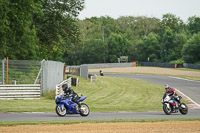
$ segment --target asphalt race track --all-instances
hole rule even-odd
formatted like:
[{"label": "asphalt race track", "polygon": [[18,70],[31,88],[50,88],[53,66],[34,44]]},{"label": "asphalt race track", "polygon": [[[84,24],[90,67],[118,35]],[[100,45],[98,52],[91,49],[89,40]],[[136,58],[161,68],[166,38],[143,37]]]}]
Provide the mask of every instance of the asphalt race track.
[{"label": "asphalt race track", "polygon": [[88,117],[83,117],[77,114],[75,115],[67,115],[64,117],[60,117],[55,113],[47,113],[43,112],[33,113],[0,113],[0,122],[11,121],[41,121],[60,120],[106,120],[125,119],[166,119],[185,118],[185,119],[192,118],[200,118],[200,110],[196,110],[189,110],[188,114],[187,115],[183,115],[179,113],[177,113],[169,115],[165,115],[163,111],[156,111],[138,112],[91,112]]},{"label": "asphalt race track", "polygon": [[[105,120],[126,119],[165,119],[186,118],[184,119],[193,118],[200,118],[200,109],[189,109],[189,111],[187,115],[183,115],[179,113],[175,113],[170,115],[164,115],[166,114],[162,111],[157,111],[137,112],[91,112],[89,116],[85,117],[81,117],[80,115],[67,115],[64,117],[60,117],[55,113],[47,112],[37,112],[31,113],[27,112],[17,113],[0,113],[0,122],[13,121],[40,121],[61,120]],[[146,75],[120,74],[105,74],[105,76],[122,77],[135,79],[153,83],[161,85],[163,85],[163,89],[165,84],[169,84],[171,87],[175,87],[188,96],[198,105],[200,104],[200,82],[192,81],[184,79],[176,78],[167,76],[153,75]]]}]

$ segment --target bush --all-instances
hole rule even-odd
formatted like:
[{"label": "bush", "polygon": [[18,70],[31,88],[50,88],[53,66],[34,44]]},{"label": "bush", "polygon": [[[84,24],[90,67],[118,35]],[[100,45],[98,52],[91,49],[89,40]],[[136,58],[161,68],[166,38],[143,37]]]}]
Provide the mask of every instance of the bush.
[{"label": "bush", "polygon": [[170,61],[170,63],[175,64],[183,64],[184,62],[185,61],[181,59],[177,59],[179,60]]}]

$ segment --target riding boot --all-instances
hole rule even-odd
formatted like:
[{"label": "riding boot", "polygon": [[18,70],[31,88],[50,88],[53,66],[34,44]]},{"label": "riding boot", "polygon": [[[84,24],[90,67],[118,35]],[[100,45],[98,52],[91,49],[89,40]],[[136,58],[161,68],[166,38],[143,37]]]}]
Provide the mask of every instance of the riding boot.
[{"label": "riding boot", "polygon": [[176,111],[175,106],[173,106],[173,111],[175,114]]},{"label": "riding boot", "polygon": [[80,112],[81,106],[82,105],[78,102],[75,103],[78,105],[78,109]]}]

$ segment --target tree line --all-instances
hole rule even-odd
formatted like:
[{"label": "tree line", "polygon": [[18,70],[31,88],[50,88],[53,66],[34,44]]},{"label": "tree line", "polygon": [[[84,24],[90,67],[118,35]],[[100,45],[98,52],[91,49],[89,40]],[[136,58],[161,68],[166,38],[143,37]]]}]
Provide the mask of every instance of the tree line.
[{"label": "tree line", "polygon": [[137,61],[142,62],[146,61],[157,62],[162,62],[181,63],[185,62],[190,63],[200,63],[200,17],[192,16],[185,22],[175,15],[170,13],[162,15],[162,20],[154,17],[138,16],[123,16],[116,19],[107,16],[87,18],[83,20],[78,20],[78,14],[84,9],[84,0],[17,0],[0,0],[0,58],[3,58],[7,56],[12,59],[18,59],[23,60],[27,59],[38,60],[44,59],[51,60],[56,60],[65,62],[70,65],[76,65],[90,63],[110,63],[117,62],[117,58],[121,56],[128,56],[130,61]]}]

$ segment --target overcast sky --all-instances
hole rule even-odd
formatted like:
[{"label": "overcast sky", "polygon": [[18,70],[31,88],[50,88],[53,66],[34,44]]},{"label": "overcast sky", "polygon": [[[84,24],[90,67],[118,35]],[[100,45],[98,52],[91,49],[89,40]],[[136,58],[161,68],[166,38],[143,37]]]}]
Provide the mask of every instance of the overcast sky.
[{"label": "overcast sky", "polygon": [[155,17],[161,19],[163,14],[170,13],[171,13],[177,16],[175,17],[179,17],[185,22],[190,17],[195,15],[199,17],[200,17],[200,0],[85,0],[85,8],[84,10],[80,12],[79,19],[83,19],[88,18],[95,16],[97,17],[104,16],[109,16],[116,19],[117,18],[121,16],[140,16]]}]

